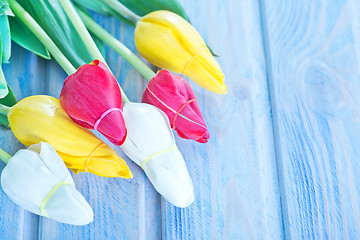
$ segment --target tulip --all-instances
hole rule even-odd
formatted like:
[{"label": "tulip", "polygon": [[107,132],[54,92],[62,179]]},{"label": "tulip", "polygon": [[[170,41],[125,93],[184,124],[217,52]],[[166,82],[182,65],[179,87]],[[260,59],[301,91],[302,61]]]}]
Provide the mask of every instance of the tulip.
[{"label": "tulip", "polygon": [[70,75],[65,81],[60,96],[61,105],[70,118],[78,124],[83,127],[96,130],[103,134],[109,140],[116,145],[121,145],[125,140],[127,134],[124,120],[122,114],[122,102],[121,91],[115,78],[105,65],[97,60],[96,60],[91,63],[81,66],[75,73]]},{"label": "tulip", "polygon": [[115,177],[132,178],[132,174],[124,160],[117,155],[113,149],[108,146],[94,135],[91,131],[81,127],[74,123],[68,116],[62,108],[58,99],[48,96],[37,95],[25,98],[11,108],[8,117],[12,131],[19,141],[27,146],[38,143],[41,141],[47,142],[52,145],[64,161],[67,167],[71,169],[75,172],[90,172],[100,176],[111,177]]},{"label": "tulip", "polygon": [[143,169],[156,190],[168,201],[178,207],[186,207],[194,201],[194,192],[193,185],[183,158],[176,146],[173,134],[167,117],[162,111],[151,105],[142,103],[128,103],[124,105],[124,118],[127,125],[128,131],[127,137],[124,143],[121,147],[125,154]]},{"label": "tulip", "polygon": [[221,94],[225,94],[227,90],[224,84],[224,76],[218,64],[207,47],[205,43],[197,31],[193,28],[191,24],[177,14],[164,10],[160,10],[149,13],[140,19],[137,23],[135,31],[135,43],[139,52],[146,60],[158,67],[170,70],[177,73],[180,73],[189,77],[199,85],[207,89]]},{"label": "tulip", "polygon": [[142,102],[150,104],[159,108],[168,116],[171,126],[177,132],[180,137],[197,141],[205,144],[210,136],[203,117],[201,113],[194,94],[190,86],[182,77],[172,74],[165,70],[160,70],[151,80],[148,84],[143,95]]},{"label": "tulip", "polygon": [[82,195],[77,191],[73,180],[63,161],[53,148],[48,143],[40,142],[40,143],[19,151],[11,158],[1,174],[1,186],[9,198],[21,207],[35,214],[47,217],[60,222],[76,225],[85,225],[93,221],[93,211]]},{"label": "tulip", "polygon": [[172,126],[178,133],[182,137],[195,140],[202,143],[207,142],[209,135],[205,123],[198,106],[193,92],[189,84],[182,78],[171,74],[165,70],[161,70],[156,74],[134,54],[119,41],[106,31],[85,13],[78,9],[81,17],[91,32],[108,44],[139,71],[146,79],[150,81],[144,93],[143,102],[151,104],[163,110],[168,116]]}]

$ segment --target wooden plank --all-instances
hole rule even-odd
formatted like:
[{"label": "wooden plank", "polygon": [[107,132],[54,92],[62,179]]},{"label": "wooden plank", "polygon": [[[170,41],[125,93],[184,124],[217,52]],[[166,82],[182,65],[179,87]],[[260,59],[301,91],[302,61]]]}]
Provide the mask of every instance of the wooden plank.
[{"label": "wooden plank", "polygon": [[180,1],[188,13],[192,23],[215,52],[220,56],[218,60],[224,72],[227,86],[229,91],[227,95],[219,95],[202,89],[192,82],[191,83],[199,102],[211,134],[210,142],[206,144],[199,144],[179,138],[175,139],[184,156],[194,184],[196,201],[187,209],[179,209],[162,200],[163,220],[163,239],[283,239],[283,230],[278,180],[274,148],[271,112],[266,74],[266,65],[263,48],[263,41],[258,2],[253,0],[233,1],[224,1],[218,0],[210,1],[202,0],[196,1],[184,0]]},{"label": "wooden plank", "polygon": [[[110,144],[126,161],[135,176],[132,180],[103,178],[92,174],[82,173],[73,176],[77,187],[83,194],[93,208],[95,214],[95,218],[94,222],[86,226],[80,227],[62,224],[44,218],[40,218],[39,239],[104,239],[160,239],[161,231],[161,223],[160,198],[150,183],[141,169],[121,152],[120,148]],[[107,61],[114,74],[121,84],[131,100],[140,101],[145,82],[137,72],[124,60],[119,57],[115,52],[108,48],[106,48]],[[123,24],[118,20],[95,15],[96,21],[117,37],[133,50],[135,50],[133,39],[133,28]],[[62,84],[66,76],[56,63],[49,63],[47,67],[48,71],[48,76],[43,80],[48,82],[49,86],[48,90],[50,95],[58,97],[61,90]],[[99,138],[104,140],[104,136]]]},{"label": "wooden plank", "polygon": [[[43,61],[36,57],[35,55],[28,52],[14,44],[12,51],[12,55],[10,60],[11,64],[3,64],[4,73],[8,83],[12,89],[14,94],[18,100],[34,94],[43,94],[45,90],[45,86],[41,80],[43,73],[42,71],[38,71],[37,66],[41,66]],[[1,189],[0,192],[0,239],[37,239],[37,229],[38,217],[21,208],[10,200]],[[10,130],[0,127],[0,147],[13,155],[15,153],[20,149],[25,147],[18,141]],[[5,164],[1,163],[1,169],[5,168]]]},{"label": "wooden plank", "polygon": [[360,6],[358,1],[335,0],[319,1],[272,1],[266,0],[262,6],[268,61],[270,86],[276,132],[276,143],[281,175],[282,193],[286,238],[291,239],[360,239],[360,180],[358,176],[360,171],[360,120],[359,116],[360,106],[360,78],[359,63],[360,49],[359,14]]}]

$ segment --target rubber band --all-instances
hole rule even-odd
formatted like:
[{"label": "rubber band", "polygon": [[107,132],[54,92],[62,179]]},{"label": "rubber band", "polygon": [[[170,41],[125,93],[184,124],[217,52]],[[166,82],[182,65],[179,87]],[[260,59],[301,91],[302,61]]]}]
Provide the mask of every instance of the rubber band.
[{"label": "rubber band", "polygon": [[110,113],[114,111],[120,111],[122,114],[122,110],[119,108],[111,108],[109,109],[102,114],[101,116],[96,122],[94,126],[94,130],[97,130],[97,128],[101,121]]},{"label": "rubber band", "polygon": [[101,143],[97,145],[98,146],[94,148],[87,158],[87,159],[85,163],[85,171],[88,172],[88,164],[90,160],[97,151],[101,148],[106,145],[104,142],[101,142]]},{"label": "rubber band", "polygon": [[[151,91],[149,87],[147,86],[146,88],[150,93],[152,95],[163,105],[168,109],[176,114],[176,111],[170,107],[165,103]],[[192,120],[185,116],[180,113],[178,115],[183,118],[193,123],[206,129],[207,129],[207,127],[200,124]]]},{"label": "rubber band", "polygon": [[172,126],[171,126],[175,131],[175,123],[177,119],[177,118],[182,110],[188,105],[191,103],[196,101],[196,99],[192,99],[190,100],[189,100],[182,105],[176,113],[174,117],[172,122]]},{"label": "rubber band", "polygon": [[59,183],[50,191],[50,192],[45,198],[42,203],[40,209],[42,213],[45,217],[49,218],[49,217],[46,212],[45,210],[45,206],[48,201],[50,198],[59,187],[64,184],[69,185],[71,185],[67,182],[63,181]]},{"label": "rubber band", "polygon": [[177,149],[177,146],[174,146],[174,147],[167,149],[161,151],[151,155],[145,159],[141,165],[141,168],[143,168],[146,163],[151,159],[157,156],[167,152],[172,151]]},{"label": "rubber band", "polygon": [[204,50],[208,48],[204,47],[200,47],[202,48],[198,49],[188,62],[185,66],[182,72],[180,73],[184,75],[185,75],[185,72],[187,68],[195,59],[198,54]]}]

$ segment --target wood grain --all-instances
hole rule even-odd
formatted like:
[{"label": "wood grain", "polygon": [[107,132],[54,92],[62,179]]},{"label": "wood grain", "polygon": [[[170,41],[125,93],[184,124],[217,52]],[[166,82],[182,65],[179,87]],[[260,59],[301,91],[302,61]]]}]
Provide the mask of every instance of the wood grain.
[{"label": "wood grain", "polygon": [[[190,81],[198,100],[211,134],[209,143],[201,144],[176,137],[177,144],[184,156],[195,187],[195,202],[187,209],[179,209],[168,203],[157,194],[141,169],[133,163],[116,147],[111,145],[128,163],[135,176],[132,180],[102,178],[91,174],[73,174],[77,186],[94,209],[95,222],[83,227],[71,226],[33,215],[17,206],[0,189],[0,239],[209,239],[360,239],[360,142],[360,13],[359,0],[284,1],[222,0],[200,1],[180,0],[193,24],[213,50],[220,56],[218,60],[224,72],[229,91],[228,95],[219,95],[205,90]],[[47,94],[58,97],[66,75],[56,63],[43,60],[14,45],[11,63],[4,66],[5,75],[17,98],[21,99],[34,94]],[[110,48],[106,47],[106,59],[131,101],[140,101],[146,83],[136,71]],[[94,14],[96,20],[135,52],[132,27],[122,24],[119,20]],[[0,146],[12,154],[23,147],[8,129],[0,128]]]},{"label": "wood grain", "polygon": [[359,32],[359,14],[360,6],[358,1],[335,0],[323,1],[267,1],[262,1],[262,19],[264,28],[271,94],[274,117],[276,148],[278,155],[284,214],[285,234],[288,239],[360,239],[360,180],[359,176],[360,164],[360,109]]},{"label": "wood grain", "polygon": [[258,1],[249,0],[237,1],[195,1],[185,0],[181,2],[189,16],[192,23],[215,53],[219,55],[217,59],[225,74],[225,81],[229,90],[228,95],[219,95],[205,90],[191,82],[211,134],[210,142],[206,144],[198,144],[178,138],[177,143],[184,156],[194,183],[196,200],[191,206],[185,209],[178,209],[162,199],[163,221],[163,239],[281,239],[283,235],[282,219],[276,162],[273,141],[273,136],[271,112],[266,75],[266,63],[263,48],[262,30],[260,20]]},{"label": "wood grain", "polygon": [[[45,93],[45,84],[39,79],[42,79],[44,75],[44,71],[38,71],[37,68],[43,66],[44,61],[17,46],[13,43],[12,55],[10,60],[10,64],[3,64],[4,74],[14,94],[18,100],[31,95]],[[0,192],[0,239],[36,239],[37,235],[38,217],[21,208],[11,201],[1,189]],[[0,147],[12,155],[16,153],[20,149],[25,148],[15,137],[11,131],[3,127],[0,127]],[[1,162],[1,171],[5,166],[5,164]]]},{"label": "wood grain", "polygon": [[[196,201],[190,208],[179,209],[169,204],[157,194],[142,171],[125,157],[134,174],[134,180],[107,179],[88,174],[73,175],[78,188],[93,207],[95,214],[95,222],[87,226],[77,227],[58,223],[41,217],[37,226],[37,221],[23,225],[25,229],[30,228],[41,239],[204,239],[282,239],[283,231],[279,190],[273,141],[271,115],[261,31],[259,8],[256,2],[248,1],[230,1],[225,4],[220,1],[204,2],[182,1],[194,24],[205,39],[220,56],[219,61],[226,76],[226,82],[230,90],[228,95],[222,96],[207,92],[191,82],[211,132],[211,141],[207,144],[200,144],[177,137],[178,146],[183,153],[195,185]],[[136,71],[113,51],[106,47],[107,59],[113,71],[131,100],[140,101],[145,83]],[[33,69],[39,76],[30,83],[43,85],[43,91],[35,93],[48,94],[58,97],[65,75],[56,63],[31,61]],[[96,20],[135,51],[132,34],[133,29],[122,24],[117,20],[95,15]],[[20,67],[24,65],[17,57],[13,64]],[[21,225],[20,218],[14,217],[14,222]],[[10,228],[6,227],[4,231],[10,235]],[[21,75],[30,81],[25,72]],[[29,53],[33,59],[39,59]],[[22,90],[26,89],[22,83]],[[11,239],[22,239],[15,237]]]}]

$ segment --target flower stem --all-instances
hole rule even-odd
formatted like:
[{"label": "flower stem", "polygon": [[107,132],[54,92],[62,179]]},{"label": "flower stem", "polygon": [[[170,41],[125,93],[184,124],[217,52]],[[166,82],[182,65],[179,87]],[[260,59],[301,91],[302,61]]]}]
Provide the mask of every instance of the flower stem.
[{"label": "flower stem", "polygon": [[0,64],[0,96],[1,94],[0,98],[4,98],[9,93],[8,88],[8,87],[4,74],[2,70],[1,63]]},{"label": "flower stem", "polygon": [[19,3],[14,0],[8,0],[8,4],[9,3],[11,8],[14,13],[34,34],[41,42],[50,52],[51,54],[55,59],[68,75],[69,75],[75,72],[76,70],[73,66],[63,54],[61,51],[46,33],[36,21],[32,18],[30,14],[25,11]]},{"label": "flower stem", "polygon": [[95,43],[91,37],[78,14],[74,8],[70,0],[59,0],[60,3],[66,14],[69,18],[78,33],[88,49],[92,56],[93,57],[105,63],[105,59],[104,58],[97,47]]},{"label": "flower stem", "polygon": [[0,104],[0,113],[5,116],[7,116],[11,108],[4,105]]},{"label": "flower stem", "polygon": [[[79,15],[78,14],[70,1],[71,0],[59,0],[60,3],[62,7],[72,23],[78,33],[85,44],[90,53],[94,59],[97,59],[104,63],[109,69],[111,71],[106,62],[104,58],[97,47],[91,36],[87,30]],[[126,103],[130,102],[120,85],[119,86],[122,96],[123,102]]]},{"label": "flower stem", "polygon": [[8,112],[9,113],[11,108],[2,104],[0,104],[0,114],[6,117],[6,123],[2,123],[5,127],[10,128],[10,127],[7,116],[8,116]]},{"label": "flower stem", "polygon": [[10,155],[2,149],[0,147],[0,158],[4,163],[8,164],[9,159],[13,156]]},{"label": "flower stem", "polygon": [[121,56],[125,59],[138,71],[149,81],[155,76],[155,73],[142,61],[133,53],[125,46],[118,40],[99,25],[90,17],[80,9],[77,9],[79,14],[84,22],[84,23],[89,30],[100,39],[107,44],[113,49]]},{"label": "flower stem", "polygon": [[130,21],[136,25],[136,24],[141,18],[141,17],[137,15],[126,7],[123,4],[116,0],[103,0],[107,5],[122,16]]}]

